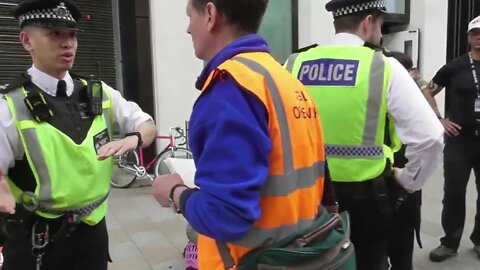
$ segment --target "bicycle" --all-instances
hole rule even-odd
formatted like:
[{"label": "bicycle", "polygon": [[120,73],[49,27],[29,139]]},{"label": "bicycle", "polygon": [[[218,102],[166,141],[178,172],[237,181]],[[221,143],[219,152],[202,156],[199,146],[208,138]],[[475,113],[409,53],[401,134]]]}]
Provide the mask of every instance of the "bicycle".
[{"label": "bicycle", "polygon": [[[160,175],[170,173],[164,162],[168,158],[182,158],[189,159],[193,158],[192,154],[187,147],[180,147],[187,145],[187,140],[188,136],[184,133],[183,129],[179,127],[171,127],[169,136],[157,136],[156,140],[168,139],[169,143],[155,158],[145,165],[145,162],[142,148],[135,151],[129,152],[121,156],[116,157],[114,161],[114,171],[111,182],[111,186],[118,188],[128,188],[138,177],[148,177],[152,182],[154,179],[148,172],[152,167],[154,168],[153,172],[156,177]],[[177,144],[177,139],[181,139],[184,141]]]}]

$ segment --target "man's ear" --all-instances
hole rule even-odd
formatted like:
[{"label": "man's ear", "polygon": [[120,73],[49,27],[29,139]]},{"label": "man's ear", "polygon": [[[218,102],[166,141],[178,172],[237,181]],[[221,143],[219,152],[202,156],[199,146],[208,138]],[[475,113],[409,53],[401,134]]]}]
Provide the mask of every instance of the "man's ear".
[{"label": "man's ear", "polygon": [[365,33],[369,31],[370,30],[373,23],[373,16],[371,15],[367,15],[369,16],[366,16],[362,23],[362,29]]},{"label": "man's ear", "polygon": [[211,2],[208,2],[205,8],[205,12],[208,28],[207,28],[209,32],[212,32],[214,28],[215,28],[218,26],[218,22],[221,18],[220,14],[218,11],[217,7]]},{"label": "man's ear", "polygon": [[31,32],[30,32],[26,29],[22,29],[22,30],[19,35],[20,41],[22,45],[26,51],[31,52],[33,48],[31,42]]}]

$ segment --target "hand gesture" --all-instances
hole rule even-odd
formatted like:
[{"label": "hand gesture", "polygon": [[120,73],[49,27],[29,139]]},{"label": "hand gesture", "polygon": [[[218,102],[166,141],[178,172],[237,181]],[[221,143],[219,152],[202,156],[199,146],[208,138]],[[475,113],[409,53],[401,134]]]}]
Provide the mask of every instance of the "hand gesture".
[{"label": "hand gesture", "polygon": [[128,152],[135,150],[137,147],[138,142],[138,138],[135,136],[129,136],[123,139],[110,142],[100,148],[97,153],[97,159],[99,160],[103,160],[109,157],[114,156],[120,156]]}]

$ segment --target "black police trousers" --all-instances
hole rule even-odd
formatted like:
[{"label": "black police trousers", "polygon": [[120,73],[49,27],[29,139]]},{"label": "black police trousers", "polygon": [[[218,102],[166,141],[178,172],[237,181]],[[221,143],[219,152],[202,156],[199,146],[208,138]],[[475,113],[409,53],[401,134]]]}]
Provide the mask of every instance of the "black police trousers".
[{"label": "black police trousers", "polygon": [[388,237],[392,222],[392,210],[388,202],[380,202],[378,198],[377,193],[372,185],[373,181],[384,181],[381,176],[379,179],[358,183],[349,183],[333,182],[336,197],[339,203],[339,211],[348,211],[351,219],[351,239],[355,248],[357,264],[357,270],[387,270],[389,266],[387,255],[388,245]]},{"label": "black police trousers", "polygon": [[413,257],[415,237],[416,230],[420,230],[421,214],[421,204],[422,196],[421,191],[417,191],[416,193],[410,194],[402,205],[393,213],[393,222],[389,236],[388,249],[388,256],[390,260],[391,267],[390,270],[413,270]]},{"label": "black police trousers", "polygon": [[[101,222],[94,226],[90,226],[83,223],[79,224],[75,231],[68,237],[60,237],[58,241],[49,243],[46,248],[42,261],[41,270],[107,270],[107,266],[109,261],[108,240],[108,235],[105,218]],[[31,232],[27,236],[12,238],[8,238],[4,244],[3,254],[4,256],[4,264],[2,270],[36,270],[36,259],[32,254]],[[63,219],[59,218],[48,222],[53,237],[55,237],[55,233],[60,229]],[[45,222],[45,219],[35,216],[32,225],[34,221]]]},{"label": "black police trousers", "polygon": [[[476,188],[479,195],[480,193],[480,137],[461,133],[461,134],[455,137],[447,137],[444,152],[444,192],[442,218],[442,226],[446,235],[440,239],[443,246],[456,250],[458,249],[464,228],[466,211],[466,191],[472,168],[476,179]],[[474,229],[470,237],[474,245],[480,245],[480,195],[476,202],[476,213]]]},{"label": "black police trousers", "polygon": [[[388,241],[388,256],[390,260],[391,267],[390,270],[413,270],[413,259],[415,232],[420,229],[421,217],[421,207],[422,195],[420,190],[411,194],[409,194],[403,204],[393,212],[393,221]],[[402,168],[405,166],[408,161],[405,157],[406,146],[404,144],[401,149],[394,155],[395,162],[393,167]]]}]

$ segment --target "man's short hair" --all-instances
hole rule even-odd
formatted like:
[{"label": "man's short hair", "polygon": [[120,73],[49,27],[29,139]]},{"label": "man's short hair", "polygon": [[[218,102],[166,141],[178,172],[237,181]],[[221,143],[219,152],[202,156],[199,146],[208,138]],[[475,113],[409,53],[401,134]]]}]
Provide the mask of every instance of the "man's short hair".
[{"label": "man's short hair", "polygon": [[224,16],[228,23],[237,27],[241,31],[249,33],[257,33],[258,31],[267,7],[269,0],[191,0],[193,6],[198,12],[203,13],[205,6],[210,2],[214,4],[221,15]]},{"label": "man's short hair", "polygon": [[395,51],[394,52],[390,52],[391,56],[400,62],[405,68],[405,69],[410,70],[413,68],[413,61],[411,58],[411,57],[404,53]]},{"label": "man's short hair", "polygon": [[385,16],[383,15],[385,14],[380,11],[374,10],[367,10],[369,11],[365,11],[356,13],[349,15],[339,17],[334,19],[334,26],[337,33],[340,32],[353,32],[357,30],[360,24],[367,16],[371,15],[374,23],[375,22],[379,19],[379,18]]}]

